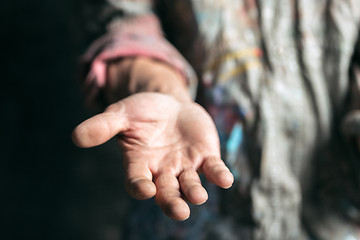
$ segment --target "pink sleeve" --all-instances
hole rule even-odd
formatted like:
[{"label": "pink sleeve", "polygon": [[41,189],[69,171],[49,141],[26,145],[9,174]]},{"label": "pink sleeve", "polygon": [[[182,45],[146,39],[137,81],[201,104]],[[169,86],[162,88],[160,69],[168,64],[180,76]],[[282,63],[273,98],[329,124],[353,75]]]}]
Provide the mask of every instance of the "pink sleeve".
[{"label": "pink sleeve", "polygon": [[196,76],[192,68],[177,50],[163,37],[159,22],[156,16],[152,14],[142,16],[124,20],[119,20],[112,24],[112,29],[105,35],[93,43],[83,57],[83,63],[90,63],[90,69],[84,83],[87,94],[88,101],[92,102],[101,89],[106,85],[106,79],[107,61],[129,56],[147,56],[164,62],[172,66],[182,74],[187,81],[190,87],[192,96],[195,97],[196,85],[197,81]]}]

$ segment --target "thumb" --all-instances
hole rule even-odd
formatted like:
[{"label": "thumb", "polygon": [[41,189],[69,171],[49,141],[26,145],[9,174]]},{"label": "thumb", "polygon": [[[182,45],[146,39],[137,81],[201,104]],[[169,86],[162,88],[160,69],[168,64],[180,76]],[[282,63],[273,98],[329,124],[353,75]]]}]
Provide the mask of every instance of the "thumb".
[{"label": "thumb", "polygon": [[111,107],[103,113],[94,116],[88,119],[77,126],[74,130],[72,134],[72,139],[75,145],[79,147],[86,148],[97,146],[102,144],[106,142],[119,133],[128,129],[129,122],[124,110],[123,104],[119,102],[116,107],[115,106],[116,111]]}]

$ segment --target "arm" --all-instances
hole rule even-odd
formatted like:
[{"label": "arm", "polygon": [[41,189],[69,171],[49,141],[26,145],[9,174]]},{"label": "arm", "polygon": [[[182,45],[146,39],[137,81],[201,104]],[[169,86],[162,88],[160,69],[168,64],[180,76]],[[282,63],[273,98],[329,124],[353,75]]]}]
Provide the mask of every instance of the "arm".
[{"label": "arm", "polygon": [[[82,59],[83,65],[90,69],[86,77],[84,84],[86,91],[87,103],[93,104],[100,93],[105,93],[103,91],[108,83],[107,72],[108,68],[111,63],[118,62],[119,68],[121,60],[133,58],[140,56],[155,60],[169,66],[180,74],[186,82],[189,88],[190,94],[194,98],[196,87],[196,77],[192,68],[187,62],[170,43],[166,41],[162,34],[160,24],[156,16],[152,12],[151,7],[151,1],[145,0],[131,1],[117,1],[117,6],[121,11],[121,17],[114,19],[108,26],[108,32],[102,37],[93,43]],[[129,60],[125,64],[129,65]],[[136,11],[134,8],[141,9]]]},{"label": "arm", "polygon": [[127,58],[113,61],[108,64],[107,79],[105,89],[105,94],[108,102],[114,102],[138,92],[157,92],[170,95],[181,101],[192,101],[186,80],[176,69],[169,65],[158,60],[139,56],[137,57]]},{"label": "arm", "polygon": [[[202,186],[198,173],[203,173],[208,180],[224,188],[231,187],[233,180],[233,176],[220,158],[219,141],[215,127],[210,117],[202,107],[192,101],[188,89],[192,81],[184,64],[178,55],[164,46],[157,48],[147,48],[147,43],[141,41],[141,36],[136,37],[140,42],[127,42],[121,34],[119,45],[115,42],[94,58],[88,80],[94,81],[99,90],[104,92],[109,103],[114,103],[106,108],[105,112],[97,115],[80,124],[73,132],[73,142],[80,147],[93,147],[101,144],[116,136],[124,156],[124,167],[126,178],[126,187],[130,195],[137,199],[147,199],[155,196],[156,201],[165,214],[176,220],[183,220],[189,217],[190,211],[186,201],[195,204],[201,204],[207,200],[207,192]],[[167,48],[173,57],[160,52]],[[159,47],[163,43],[163,38],[157,38],[160,42]],[[125,49],[124,45],[129,44]]]}]

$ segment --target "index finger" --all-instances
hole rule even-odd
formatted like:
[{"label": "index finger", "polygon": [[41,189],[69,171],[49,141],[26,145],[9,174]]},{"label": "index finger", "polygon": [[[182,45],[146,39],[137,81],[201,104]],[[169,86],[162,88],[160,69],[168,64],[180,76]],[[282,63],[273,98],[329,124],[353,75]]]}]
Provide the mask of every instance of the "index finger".
[{"label": "index finger", "polygon": [[144,163],[140,161],[141,162],[133,162],[129,163],[127,162],[124,164],[125,168],[126,188],[129,194],[134,198],[139,200],[143,200],[148,199],[152,197],[156,194],[156,187],[152,180],[152,174],[149,168]]}]

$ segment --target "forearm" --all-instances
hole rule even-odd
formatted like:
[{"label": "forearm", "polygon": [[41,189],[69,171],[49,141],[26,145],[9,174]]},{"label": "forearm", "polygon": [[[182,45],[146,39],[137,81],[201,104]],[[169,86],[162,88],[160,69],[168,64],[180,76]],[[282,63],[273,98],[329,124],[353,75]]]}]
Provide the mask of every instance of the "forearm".
[{"label": "forearm", "polygon": [[167,64],[151,58],[143,57],[137,56],[139,57],[128,57],[110,62],[109,61],[107,72],[107,79],[105,89],[105,95],[108,102],[112,103],[135,93],[142,92],[158,92],[173,96],[175,98],[180,101],[191,101],[191,98],[185,77],[177,70],[173,67]]}]

